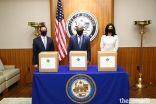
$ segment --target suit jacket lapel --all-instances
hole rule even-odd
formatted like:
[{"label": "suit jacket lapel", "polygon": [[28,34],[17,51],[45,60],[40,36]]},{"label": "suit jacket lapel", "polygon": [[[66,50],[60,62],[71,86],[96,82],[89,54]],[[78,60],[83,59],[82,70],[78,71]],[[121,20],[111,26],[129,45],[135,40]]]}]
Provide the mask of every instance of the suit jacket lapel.
[{"label": "suit jacket lapel", "polygon": [[45,48],[42,40],[40,36],[39,40],[43,49],[44,51],[45,49]]},{"label": "suit jacket lapel", "polygon": [[85,41],[85,36],[83,34],[83,38],[81,47],[81,49]]},{"label": "suit jacket lapel", "polygon": [[75,36],[75,42],[77,43],[77,47],[79,47],[77,34]]},{"label": "suit jacket lapel", "polygon": [[82,37],[83,35],[82,39],[81,50],[82,48],[84,45],[83,45],[85,42],[85,37],[83,33]]},{"label": "suit jacket lapel", "polygon": [[47,39],[46,50],[48,47],[49,43],[49,39],[50,38],[46,37]]}]

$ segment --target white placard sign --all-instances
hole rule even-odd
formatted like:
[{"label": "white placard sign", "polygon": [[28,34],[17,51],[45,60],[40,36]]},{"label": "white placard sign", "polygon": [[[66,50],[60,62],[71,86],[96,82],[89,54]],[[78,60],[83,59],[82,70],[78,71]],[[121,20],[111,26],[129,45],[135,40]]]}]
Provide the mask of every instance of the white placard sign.
[{"label": "white placard sign", "polygon": [[45,69],[48,68],[55,68],[56,67],[55,64],[56,66],[55,62],[55,58],[41,58],[41,68]]},{"label": "white placard sign", "polygon": [[101,56],[100,59],[100,67],[115,67],[115,56]]},{"label": "white placard sign", "polygon": [[74,67],[85,67],[85,57],[83,56],[72,56],[71,59],[72,60],[71,63],[72,61],[71,66]]}]

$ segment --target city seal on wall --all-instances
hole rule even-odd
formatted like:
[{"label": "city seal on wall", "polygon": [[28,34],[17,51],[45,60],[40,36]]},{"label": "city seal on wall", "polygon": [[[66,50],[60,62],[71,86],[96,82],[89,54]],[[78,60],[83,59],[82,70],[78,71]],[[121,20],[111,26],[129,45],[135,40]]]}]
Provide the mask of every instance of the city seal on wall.
[{"label": "city seal on wall", "polygon": [[86,103],[92,100],[94,97],[96,93],[96,85],[93,79],[89,76],[85,74],[77,74],[73,76],[72,76],[68,81],[66,85],[66,91],[67,95],[73,102],[78,103]]},{"label": "city seal on wall", "polygon": [[98,32],[98,22],[94,15],[87,11],[79,11],[75,12],[68,17],[66,24],[66,31],[69,38],[73,35],[76,34],[76,26],[81,25],[85,28],[84,29],[83,34],[84,34],[90,37],[90,41],[92,41],[96,36]]}]

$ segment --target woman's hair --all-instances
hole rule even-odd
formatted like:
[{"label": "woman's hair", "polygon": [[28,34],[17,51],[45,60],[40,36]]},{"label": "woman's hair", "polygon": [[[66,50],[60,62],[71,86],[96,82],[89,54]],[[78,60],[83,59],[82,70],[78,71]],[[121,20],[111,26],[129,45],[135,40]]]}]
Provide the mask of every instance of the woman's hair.
[{"label": "woman's hair", "polygon": [[114,28],[113,29],[112,36],[117,35],[115,29],[114,25],[111,23],[107,24],[107,26],[105,28],[105,35],[108,36],[108,29],[110,25]]}]

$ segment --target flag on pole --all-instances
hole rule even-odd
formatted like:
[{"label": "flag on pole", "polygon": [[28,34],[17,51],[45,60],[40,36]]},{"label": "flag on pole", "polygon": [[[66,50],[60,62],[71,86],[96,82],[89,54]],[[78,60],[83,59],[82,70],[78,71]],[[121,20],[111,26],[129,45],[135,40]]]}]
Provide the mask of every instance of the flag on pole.
[{"label": "flag on pole", "polygon": [[58,0],[56,14],[55,30],[56,40],[57,47],[59,54],[59,61],[60,61],[67,55],[66,42],[66,38],[65,25],[63,12],[62,7],[61,0]]}]

